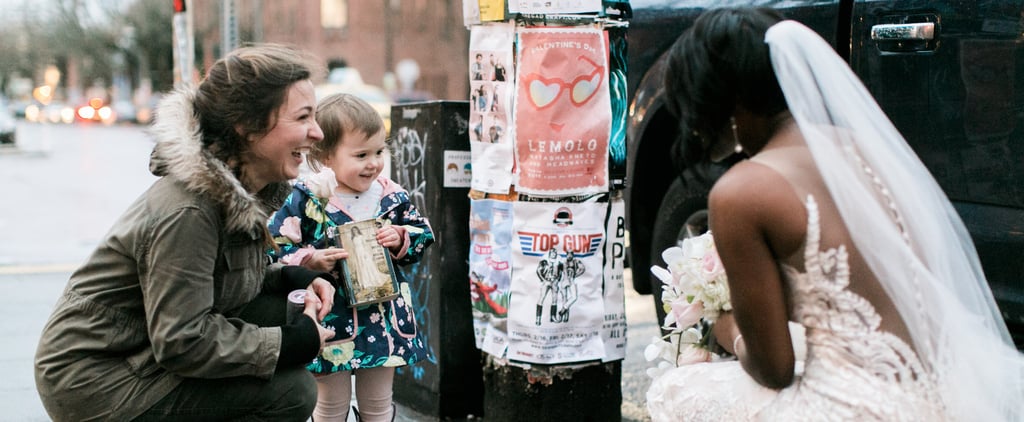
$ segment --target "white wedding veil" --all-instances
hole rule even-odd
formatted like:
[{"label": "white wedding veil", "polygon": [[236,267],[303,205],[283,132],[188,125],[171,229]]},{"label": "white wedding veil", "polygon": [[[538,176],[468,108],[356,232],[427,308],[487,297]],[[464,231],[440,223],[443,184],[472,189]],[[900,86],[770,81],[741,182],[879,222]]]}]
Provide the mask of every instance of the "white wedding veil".
[{"label": "white wedding veil", "polygon": [[938,385],[944,406],[954,420],[1003,421],[1024,419],[1024,356],[1014,348],[985,278],[969,234],[947,197],[847,64],[815,32],[794,21],[784,21],[772,26],[765,35],[775,73],[791,112],[802,133],[857,248],[898,309],[912,337],[913,343],[926,370]]}]

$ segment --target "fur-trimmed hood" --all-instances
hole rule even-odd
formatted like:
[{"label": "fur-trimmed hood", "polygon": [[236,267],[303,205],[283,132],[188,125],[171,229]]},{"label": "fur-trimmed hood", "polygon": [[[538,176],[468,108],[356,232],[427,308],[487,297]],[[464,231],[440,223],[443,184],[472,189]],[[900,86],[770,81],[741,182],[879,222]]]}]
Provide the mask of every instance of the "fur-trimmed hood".
[{"label": "fur-trimmed hood", "polygon": [[247,231],[265,227],[269,215],[280,207],[292,187],[286,182],[272,183],[256,194],[249,193],[227,165],[203,148],[199,119],[194,110],[195,89],[179,88],[165,96],[158,105],[155,119],[150,131],[156,140],[156,144],[151,154],[150,171],[158,177],[168,177],[184,183],[188,191],[207,197],[221,205],[228,231]]}]

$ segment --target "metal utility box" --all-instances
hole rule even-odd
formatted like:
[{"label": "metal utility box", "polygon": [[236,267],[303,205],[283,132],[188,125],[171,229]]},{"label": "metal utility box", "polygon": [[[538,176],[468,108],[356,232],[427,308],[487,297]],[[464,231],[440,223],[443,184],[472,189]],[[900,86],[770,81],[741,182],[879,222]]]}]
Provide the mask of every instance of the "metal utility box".
[{"label": "metal utility box", "polygon": [[463,419],[470,415],[482,415],[483,389],[481,355],[474,342],[468,273],[469,241],[470,176],[469,103],[465,101],[432,101],[393,105],[391,113],[391,178],[409,192],[412,202],[429,221],[435,236],[435,244],[429,247],[419,263],[403,268],[410,279],[416,319],[427,343],[428,359],[413,366],[399,368],[394,383],[395,401],[440,419]]}]

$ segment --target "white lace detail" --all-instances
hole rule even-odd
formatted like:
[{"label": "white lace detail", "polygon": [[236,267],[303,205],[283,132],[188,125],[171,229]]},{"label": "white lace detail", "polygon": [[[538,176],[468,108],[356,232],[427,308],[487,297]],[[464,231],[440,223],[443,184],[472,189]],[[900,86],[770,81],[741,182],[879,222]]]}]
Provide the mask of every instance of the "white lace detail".
[{"label": "white lace detail", "polygon": [[760,386],[735,362],[690,365],[674,369],[654,381],[647,395],[649,411],[653,420],[719,421],[724,420],[807,421],[945,421],[933,380],[925,372],[915,352],[898,336],[879,330],[881,319],[870,302],[848,290],[850,271],[846,246],[819,251],[820,233],[818,208],[813,196],[807,196],[808,221],[805,251],[805,273],[787,266],[782,266],[789,288],[792,311],[791,319],[806,327],[807,355],[803,374],[788,387],[777,392]]},{"label": "white lace detail", "polygon": [[847,420],[928,421],[943,420],[934,385],[923,369],[915,352],[900,338],[890,333],[879,330],[881,319],[870,302],[849,290],[850,272],[845,245],[820,251],[820,229],[818,208],[813,196],[808,195],[805,205],[808,213],[807,237],[804,256],[805,273],[783,265],[793,307],[791,318],[806,327],[808,353],[804,375],[795,385],[781,391],[773,403],[764,409],[763,416],[770,420]]}]

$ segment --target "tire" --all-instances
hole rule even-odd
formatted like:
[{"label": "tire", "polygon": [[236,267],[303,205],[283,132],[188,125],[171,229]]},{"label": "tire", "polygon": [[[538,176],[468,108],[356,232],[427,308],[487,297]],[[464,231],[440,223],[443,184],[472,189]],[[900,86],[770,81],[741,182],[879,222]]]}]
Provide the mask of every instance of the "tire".
[{"label": "tire", "polygon": [[[691,181],[685,185],[681,179],[676,179],[666,193],[658,212],[654,223],[651,243],[650,258],[651,265],[666,266],[661,253],[669,247],[678,245],[684,238],[700,235],[708,230],[707,206],[708,194],[708,188],[696,182]],[[665,313],[662,301],[662,282],[647,269],[643,270],[647,272],[651,285],[651,291],[654,298],[655,310],[660,324],[664,321]]]}]

